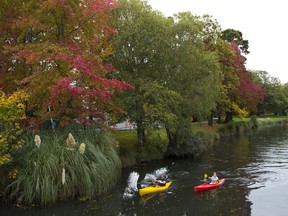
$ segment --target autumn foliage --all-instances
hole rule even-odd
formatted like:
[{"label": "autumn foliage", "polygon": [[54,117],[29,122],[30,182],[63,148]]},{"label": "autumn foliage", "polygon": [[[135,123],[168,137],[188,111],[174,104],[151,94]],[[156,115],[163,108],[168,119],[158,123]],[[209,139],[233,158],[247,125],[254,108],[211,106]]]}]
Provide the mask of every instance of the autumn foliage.
[{"label": "autumn foliage", "polygon": [[[76,119],[85,124],[90,120],[103,117],[104,112],[113,108],[113,104],[110,98],[114,93],[132,87],[124,82],[108,78],[109,74],[116,69],[106,60],[112,54],[111,43],[111,37],[116,31],[110,27],[110,12],[116,5],[115,0],[30,0],[26,1],[20,0],[15,0],[11,2],[3,2],[1,10],[1,44],[1,59],[4,63],[0,69],[1,80],[0,85],[6,93],[11,93],[20,88],[29,94],[29,101],[27,105],[27,115],[29,123],[36,124],[48,118],[58,118],[63,125],[69,123],[72,119]],[[52,112],[47,112],[49,106]]]},{"label": "autumn foliage", "polygon": [[254,82],[250,76],[244,64],[244,59],[241,54],[239,49],[237,43],[233,42],[231,44],[231,49],[235,52],[234,63],[237,69],[236,73],[239,78],[239,84],[237,88],[235,96],[237,103],[239,107],[248,109],[250,111],[256,112],[257,110],[257,106],[259,103],[263,103],[265,89],[260,85]]},{"label": "autumn foliage", "polygon": [[19,91],[9,96],[0,91],[0,168],[4,164],[8,163],[12,158],[11,153],[17,149],[21,148],[21,140],[19,137],[21,131],[19,122],[25,118],[25,106],[24,104],[27,99],[27,95],[23,92]]}]

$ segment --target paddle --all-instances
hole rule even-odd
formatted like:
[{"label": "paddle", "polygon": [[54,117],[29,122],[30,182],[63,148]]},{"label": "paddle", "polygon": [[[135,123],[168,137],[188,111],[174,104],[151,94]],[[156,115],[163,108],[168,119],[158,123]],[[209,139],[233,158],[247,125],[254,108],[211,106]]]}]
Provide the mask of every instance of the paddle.
[{"label": "paddle", "polygon": [[211,181],[207,179],[208,177],[208,176],[205,172],[204,177],[204,179],[199,180],[202,182],[207,182]]}]

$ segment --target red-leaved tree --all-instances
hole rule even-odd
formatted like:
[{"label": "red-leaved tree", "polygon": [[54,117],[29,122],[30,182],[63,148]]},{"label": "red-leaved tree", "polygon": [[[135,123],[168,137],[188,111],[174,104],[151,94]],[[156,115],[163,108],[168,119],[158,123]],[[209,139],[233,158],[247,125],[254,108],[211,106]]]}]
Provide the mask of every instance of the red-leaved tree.
[{"label": "red-leaved tree", "polygon": [[0,70],[0,87],[7,93],[12,93],[19,89],[25,90],[29,95],[26,112],[30,123],[37,124],[48,118],[58,118],[62,125],[68,124],[72,119],[76,119],[82,123],[87,124],[92,120],[104,118],[104,113],[115,108],[111,100],[112,94],[133,87],[125,82],[110,78],[108,74],[114,70],[113,66],[106,60],[112,52],[112,46],[111,36],[117,32],[110,27],[111,11],[116,5],[116,0],[12,0],[1,2],[0,27],[1,32],[0,41],[0,48],[2,64]]},{"label": "red-leaved tree", "polygon": [[239,78],[239,84],[235,93],[235,100],[241,109],[242,108],[247,108],[249,112],[250,111],[256,112],[258,104],[263,102],[264,98],[265,89],[260,85],[254,82],[251,78],[249,73],[246,69],[244,62],[245,60],[242,55],[236,42],[231,42],[231,49],[235,52],[234,63],[237,69],[237,74]]}]

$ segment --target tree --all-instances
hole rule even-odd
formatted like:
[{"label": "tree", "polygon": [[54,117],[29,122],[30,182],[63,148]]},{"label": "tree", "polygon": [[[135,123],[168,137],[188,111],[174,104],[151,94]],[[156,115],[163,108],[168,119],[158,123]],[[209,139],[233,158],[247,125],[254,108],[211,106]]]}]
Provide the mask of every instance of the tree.
[{"label": "tree", "polygon": [[270,114],[272,113],[276,115],[282,115],[286,114],[286,111],[288,106],[288,102],[287,91],[285,91],[285,85],[281,85],[281,84],[278,78],[273,77],[270,75],[265,71],[252,71],[250,72],[255,82],[256,82],[262,85],[265,89],[264,99],[264,103],[259,104],[259,107],[258,114]]},{"label": "tree", "polygon": [[215,106],[215,102],[219,92],[219,87],[220,73],[216,57],[213,53],[207,51],[204,46],[202,31],[204,27],[204,23],[197,17],[189,13],[180,13],[172,17],[165,18],[145,3],[137,0],[131,1],[119,1],[119,6],[115,14],[118,18],[115,24],[119,34],[115,36],[113,63],[121,73],[119,77],[129,83],[135,85],[135,91],[128,91],[120,97],[128,118],[137,123],[138,140],[140,145],[145,144],[145,131],[161,126],[165,128],[171,145],[177,146],[182,144],[184,139],[191,134],[191,117],[205,118]]},{"label": "tree", "polygon": [[229,42],[235,42],[239,45],[238,46],[242,53],[246,54],[246,55],[250,53],[250,51],[248,51],[249,47],[249,43],[248,40],[244,40],[242,34],[242,32],[238,30],[231,29],[227,29],[223,31],[222,30],[221,38]]},{"label": "tree", "polygon": [[[32,0],[25,1],[21,0],[16,0],[10,5],[4,0],[4,6],[1,10],[1,39],[1,55],[4,62],[0,72],[2,89],[8,93],[21,89],[29,93],[29,100],[27,104],[27,115],[29,122],[37,124],[49,117],[58,118],[63,126],[75,119],[86,125],[92,120],[104,118],[104,112],[113,107],[111,97],[115,92],[119,92],[132,87],[124,82],[108,78],[108,75],[115,69],[107,60],[111,52],[111,36],[117,32],[110,26],[110,12],[115,6],[115,2],[111,0],[65,0],[61,1],[55,0],[46,0],[42,1]],[[46,112],[51,106],[51,113]]]},{"label": "tree", "polygon": [[119,6],[115,11],[115,27],[118,33],[115,37],[115,41],[113,45],[113,63],[120,73],[115,73],[115,76],[124,81],[132,84],[135,88],[133,91],[128,91],[119,97],[119,103],[123,106],[126,113],[125,117],[129,119],[137,124],[138,143],[141,147],[145,142],[145,130],[152,124],[148,120],[149,116],[147,120],[144,108],[148,103],[149,98],[144,96],[146,90],[145,86],[153,86],[155,81],[161,86],[166,80],[166,54],[169,40],[166,40],[166,36],[168,36],[166,28],[170,26],[169,22],[160,14],[154,11],[144,2],[134,0],[130,1],[122,0],[118,2]]},{"label": "tree", "polygon": [[[208,39],[203,33],[207,28],[206,22],[200,17],[194,16],[190,13],[179,13],[174,16],[174,21],[172,41],[172,45],[171,49],[173,53],[173,59],[168,60],[174,64],[170,69],[171,78],[168,82],[168,86],[182,96],[182,101],[181,108],[178,112],[178,119],[179,124],[176,130],[169,130],[170,144],[176,146],[181,145],[186,138],[191,134],[190,126],[191,121],[191,117],[195,117],[200,120],[206,118],[210,115],[211,110],[215,109],[220,92],[221,74],[216,54],[206,49],[205,43]],[[208,40],[212,40],[213,36]]]},{"label": "tree", "polygon": [[258,104],[263,102],[264,96],[264,89],[261,84],[256,84],[258,83],[254,82],[250,75],[250,74],[246,69],[243,58],[238,47],[236,43],[232,43],[232,48],[235,52],[236,53],[235,62],[239,69],[236,74],[240,77],[240,82],[237,91],[237,98],[241,104],[241,105],[246,107],[251,111],[256,112],[257,110],[257,106]]},{"label": "tree", "polygon": [[235,98],[235,93],[239,84],[239,78],[237,74],[237,68],[234,61],[235,53],[231,48],[230,43],[221,39],[218,39],[216,44],[215,45],[215,52],[217,53],[218,59],[222,73],[223,77],[221,85],[221,93],[217,104],[218,124],[222,121],[220,116],[224,115],[232,110],[233,110],[233,106]]},{"label": "tree", "polygon": [[233,29],[229,29],[222,31],[221,38],[223,40],[229,42],[231,51],[235,54],[231,54],[224,56],[227,58],[222,63],[223,66],[226,65],[227,71],[230,76],[224,76],[227,82],[223,86],[224,88],[230,86],[230,88],[225,94],[225,90],[223,95],[226,95],[226,104],[225,108],[226,116],[225,122],[231,121],[232,119],[233,112],[241,116],[250,114],[248,113],[257,111],[257,105],[263,101],[264,90],[262,86],[256,83],[251,79],[250,75],[246,69],[245,64],[246,59],[241,53],[249,54],[248,47],[249,49],[249,44],[247,40],[243,40],[241,32]]},{"label": "tree", "polygon": [[215,109],[211,111],[210,117],[208,123],[211,127],[213,123],[213,117],[216,113],[218,117],[218,123],[221,123],[221,116],[226,114],[226,112],[230,111],[235,103],[233,103],[233,96],[239,84],[239,78],[236,73],[237,69],[234,62],[233,58],[236,56],[235,52],[231,49],[230,42],[225,40],[221,38],[222,30],[220,26],[216,20],[212,20],[212,17],[206,15],[201,18],[205,24],[205,27],[203,31],[203,38],[207,50],[214,53],[217,57],[218,61],[221,71],[221,75],[220,94],[218,99],[217,104]]},{"label": "tree", "polygon": [[[288,83],[286,83],[283,85],[283,89],[285,97],[288,99]],[[288,105],[286,105],[286,107],[283,113],[285,115],[287,115],[288,113]]]}]

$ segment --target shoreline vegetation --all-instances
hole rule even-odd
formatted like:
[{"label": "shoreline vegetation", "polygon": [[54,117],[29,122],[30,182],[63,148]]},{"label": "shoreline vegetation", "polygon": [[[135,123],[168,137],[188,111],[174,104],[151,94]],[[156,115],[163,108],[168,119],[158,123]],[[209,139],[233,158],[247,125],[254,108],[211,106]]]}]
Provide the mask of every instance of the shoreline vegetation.
[{"label": "shoreline vegetation", "polygon": [[[150,132],[149,137],[152,141],[145,146],[139,149],[137,146],[137,132],[132,130],[118,131],[112,135],[119,143],[119,153],[122,164],[122,167],[128,167],[136,165],[139,163],[149,161],[161,159],[168,157],[174,157],[178,158],[189,157],[194,158],[200,156],[212,147],[220,139],[247,131],[255,129],[263,126],[279,124],[288,124],[288,117],[284,116],[285,117],[270,117],[256,118],[256,117],[240,119],[241,118],[235,118],[231,123],[215,123],[211,127],[206,123],[193,123],[193,132],[189,138],[187,138],[181,147],[176,149],[169,148],[164,144],[169,142],[165,136],[164,129],[156,132],[154,134]],[[158,139],[160,144],[156,145]]]},{"label": "shoreline vegetation", "polygon": [[2,177],[0,181],[0,199],[6,204],[14,203],[17,207],[36,206],[45,206],[55,203],[60,200],[75,199],[85,200],[97,195],[105,194],[112,189],[116,185],[121,174],[121,165],[114,139],[106,133],[94,127],[88,127],[84,128],[79,125],[73,125],[73,127],[66,127],[65,129],[53,130],[43,130],[31,133],[24,133],[21,151],[14,155],[12,162],[5,167],[5,169],[0,169],[0,174]]},{"label": "shoreline vegetation", "polygon": [[121,175],[121,169],[150,161],[162,159],[169,157],[181,158],[186,157],[194,158],[199,157],[209,149],[218,141],[225,137],[230,136],[260,127],[265,125],[282,124],[288,124],[288,117],[255,118],[239,119],[235,118],[232,122],[225,124],[220,124],[214,123],[212,127],[205,123],[192,123],[192,128],[191,135],[184,140],[182,145],[177,148],[172,148],[168,146],[168,141],[164,129],[160,129],[147,132],[147,144],[141,147],[137,146],[137,133],[135,130],[110,132],[103,130],[96,129],[92,127],[84,128],[78,125],[57,130],[42,130],[36,133],[24,134],[22,150],[15,154],[12,162],[7,165],[5,169],[1,169],[0,173],[3,177],[0,182],[0,199],[6,204],[14,204],[18,207],[35,206],[46,206],[57,202],[61,200],[73,199],[82,200],[90,199],[96,196],[105,194],[115,187]]}]

